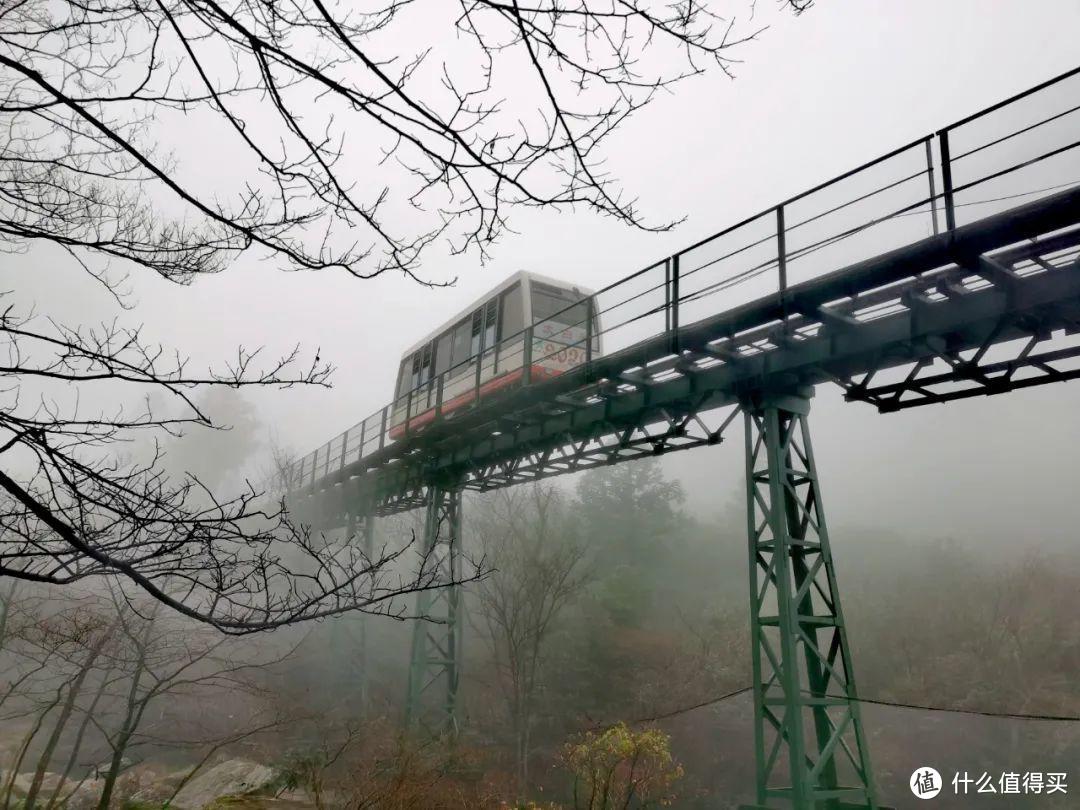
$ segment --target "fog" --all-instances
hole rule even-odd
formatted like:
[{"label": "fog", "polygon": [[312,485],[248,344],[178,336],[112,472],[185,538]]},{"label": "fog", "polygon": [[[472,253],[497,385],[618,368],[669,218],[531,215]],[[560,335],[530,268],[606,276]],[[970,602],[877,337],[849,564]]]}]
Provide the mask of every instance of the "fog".
[{"label": "fog", "polygon": [[[252,399],[281,444],[303,454],[389,401],[401,351],[514,271],[528,268],[597,288],[770,204],[1072,66],[1079,10],[1073,2],[1026,4],[965,2],[904,4],[836,2],[795,18],[760,3],[756,13],[770,28],[741,50],[736,80],[701,76],[660,98],[616,135],[610,146],[609,170],[621,177],[654,222],[687,216],[670,234],[640,233],[587,213],[516,212],[509,233],[485,266],[472,257],[428,256],[423,276],[434,281],[456,280],[451,288],[425,289],[395,274],[363,282],[335,273],[281,273],[270,263],[245,254],[226,272],[182,288],[145,273],[130,275],[134,312],[118,313],[113,299],[57,250],[46,248],[2,260],[6,273],[19,273],[18,293],[38,299],[48,292],[49,314],[89,322],[116,317],[145,324],[148,335],[189,354],[196,365],[216,362],[240,345],[282,352],[297,343],[318,349],[336,368],[332,389],[270,392]],[[1077,485],[1076,467],[1061,449],[1077,437],[1078,388],[1066,384],[881,417],[866,405],[842,403],[835,390],[820,389],[812,418],[831,517],[839,525],[904,525],[919,536],[964,535],[1005,545],[1068,541],[1074,531],[1071,510],[1062,508]],[[667,469],[685,485],[693,509],[705,511],[741,492],[741,451],[735,444],[666,460]],[[1023,469],[1039,471],[1038,482],[1019,486]],[[204,152],[207,176],[217,170],[213,151]]]},{"label": "fog", "polygon": [[[958,2],[832,0],[795,17],[772,2],[757,2],[752,23],[768,27],[739,50],[734,79],[712,74],[688,80],[628,120],[607,144],[607,163],[652,222],[686,219],[667,233],[647,233],[583,211],[518,210],[487,261],[435,247],[419,273],[431,288],[392,271],[365,281],[340,272],[284,272],[271,260],[247,252],[225,271],[182,286],[136,270],[125,281],[127,309],[56,246],[34,245],[24,255],[0,254],[0,279],[15,301],[72,325],[114,320],[143,326],[146,337],[189,355],[194,369],[217,364],[243,346],[274,358],[299,345],[335,366],[330,386],[224,392],[209,406],[233,431],[209,436],[197,430],[167,446],[169,468],[194,472],[211,486],[235,490],[270,471],[272,447],[303,455],[390,401],[402,351],[515,271],[527,269],[597,289],[778,201],[1076,65],[1080,7],[1074,0]],[[838,386],[818,386],[809,414],[821,486],[864,694],[908,701],[1017,712],[1076,713],[1077,628],[1066,596],[1080,579],[1075,503],[1080,486],[1080,384],[1068,382],[883,415],[863,403],[846,403]],[[738,421],[720,445],[663,456],[654,469],[670,485],[653,537],[658,539],[632,589],[648,595],[645,618],[620,621],[623,594],[596,574],[553,633],[558,654],[541,702],[561,717],[537,730],[534,782],[553,786],[558,734],[594,724],[629,720],[742,686],[748,677],[744,449]],[[251,661],[301,645],[295,658],[269,671],[258,687],[275,690],[274,718],[297,724],[289,741],[317,739],[348,708],[395,730],[402,709],[411,625],[384,617],[367,620],[368,670],[356,672],[362,617],[348,616],[279,632],[234,655]],[[939,757],[939,771],[1075,767],[1076,726],[1007,725],[989,718],[913,716],[887,706],[868,706],[865,715],[875,762],[896,806],[908,806],[904,783],[921,749]],[[735,807],[716,798],[732,784],[749,801],[753,775],[749,698],[664,725],[705,798],[675,807]],[[987,632],[982,600],[1008,592],[1023,622],[1049,629],[1030,655],[1043,663],[1068,648],[1017,693],[995,680],[1009,658],[988,641],[984,655],[960,651],[963,633]],[[474,614],[466,630],[464,702],[485,736],[475,747],[513,744],[496,736],[509,725],[491,700],[501,669]],[[585,543],[593,569],[605,568],[585,475],[555,479],[567,544]],[[187,171],[212,179],[228,169],[229,158],[194,129],[177,133],[179,153],[199,161]],[[495,507],[480,497],[466,500],[466,540],[478,557]],[[916,671],[920,636],[937,630],[932,675],[899,674],[901,660]],[[415,518],[380,520],[377,542],[406,543]],[[360,710],[350,689],[361,678],[370,683],[371,706]],[[263,716],[265,694],[251,691],[250,723]],[[354,804],[350,807],[446,807],[418,798],[411,804]],[[609,620],[619,644],[598,653]],[[471,590],[466,610],[480,611],[482,593]],[[285,744],[244,754],[284,756]],[[677,628],[678,645],[657,628]],[[153,733],[169,725],[163,713]]]}]

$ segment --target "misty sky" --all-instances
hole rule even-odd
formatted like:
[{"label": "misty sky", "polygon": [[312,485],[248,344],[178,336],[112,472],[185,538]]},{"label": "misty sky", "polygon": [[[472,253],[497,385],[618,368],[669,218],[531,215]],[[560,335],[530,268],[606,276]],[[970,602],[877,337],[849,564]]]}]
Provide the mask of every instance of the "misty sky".
[{"label": "misty sky", "polygon": [[[823,0],[798,19],[780,11],[773,0],[759,0],[756,16],[771,28],[738,52],[735,82],[717,74],[695,79],[648,107],[608,143],[609,168],[655,221],[686,215],[688,220],[671,234],[643,234],[588,214],[518,212],[488,265],[431,252],[423,274],[434,280],[458,279],[454,287],[430,291],[396,275],[363,282],[340,274],[289,274],[247,255],[228,271],[184,288],[145,274],[132,278],[136,310],[118,315],[127,322],[145,322],[150,336],[187,352],[201,365],[230,354],[238,343],[281,351],[300,341],[337,365],[333,390],[298,390],[251,397],[284,444],[304,453],[388,402],[401,351],[510,273],[524,268],[598,288],[738,219],[975,110],[1076,65],[1080,4],[1074,0],[1041,0],[1037,3],[996,0],[877,2],[870,0]],[[1073,383],[882,416],[867,405],[844,404],[836,389],[819,389],[812,420],[825,501],[837,542],[881,540],[876,530],[918,538],[950,536],[969,542],[1031,546],[1076,541],[1074,503],[1080,478],[1074,458],[1080,443],[1080,384]],[[2,257],[5,275],[20,273],[19,287],[49,298],[49,312],[71,322],[110,319],[119,313],[109,298],[58,252],[44,247],[22,257]],[[737,430],[721,447],[673,455],[664,463],[683,482],[693,507],[707,513],[743,497],[741,434]]]}]

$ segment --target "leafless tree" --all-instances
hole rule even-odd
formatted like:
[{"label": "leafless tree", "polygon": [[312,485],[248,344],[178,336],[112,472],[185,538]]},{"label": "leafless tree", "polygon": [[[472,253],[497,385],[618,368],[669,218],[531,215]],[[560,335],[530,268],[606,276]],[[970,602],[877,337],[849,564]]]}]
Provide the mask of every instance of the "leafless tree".
[{"label": "leafless tree", "polygon": [[[0,205],[1,230],[8,239],[47,239],[67,247],[123,257],[179,280],[220,268],[230,255],[255,245],[278,256],[297,269],[341,268],[361,276],[392,269],[413,273],[424,248],[443,236],[458,250],[491,245],[505,228],[508,209],[517,206],[587,207],[640,227],[647,223],[603,167],[601,148],[612,131],[662,91],[711,67],[729,74],[737,46],[758,35],[750,20],[752,4],[621,0],[463,0],[448,3],[387,0],[357,4],[312,0],[245,0],[231,5],[209,0],[108,0],[63,4],[34,0],[8,0],[0,9],[0,110],[10,139],[0,166],[8,192]],[[180,120],[206,122],[218,148],[243,160],[231,196],[200,187],[162,145],[162,133]],[[394,226],[390,209],[407,210],[410,225]]]},{"label": "leafless tree", "polygon": [[196,745],[217,748],[243,738],[253,729],[275,728],[278,720],[260,715],[242,720],[240,708],[245,696],[255,699],[263,692],[258,675],[290,656],[293,650],[258,654],[234,640],[210,631],[162,609],[162,602],[154,601],[130,607],[124,599],[115,598],[116,625],[123,642],[111,665],[119,674],[112,705],[93,721],[105,739],[109,755],[98,803],[99,810],[107,810],[126,762],[136,750],[151,744],[178,747],[193,741],[178,739],[177,714],[170,723],[168,739],[161,738],[162,731],[145,728],[149,709],[167,703],[191,706],[228,696],[231,719],[217,746],[212,735],[195,740]]},{"label": "leafless tree", "polygon": [[[110,624],[95,627],[94,632],[88,635],[84,642],[86,649],[81,659],[77,661],[73,676],[66,682],[64,695],[57,718],[39,756],[32,780],[22,805],[23,810],[34,810],[43,786],[45,774],[71,719],[76,711],[78,701],[88,680],[94,671],[96,663],[114,636],[119,624],[119,618],[115,618]],[[102,686],[108,682],[108,671],[102,677]]]},{"label": "leafless tree", "polygon": [[33,807],[41,790],[45,769],[65,725],[73,712],[75,701],[102,648],[108,639],[109,632],[94,600],[83,598],[51,604],[38,594],[20,593],[19,599],[15,599],[14,590],[5,602],[9,615],[17,618],[0,657],[0,670],[6,683],[0,698],[0,722],[27,721],[28,725],[11,753],[0,792],[4,807],[11,805],[16,778],[38,737],[53,724],[44,746],[48,757],[39,758],[24,799],[27,807]]},{"label": "leafless tree", "polygon": [[13,610],[15,596],[18,583],[16,580],[10,580],[0,592],[0,650],[4,649],[8,628],[9,621]]},{"label": "leafless tree", "polygon": [[[0,657],[4,679],[17,675],[16,694],[5,700],[0,720],[8,731],[21,721],[24,730],[3,766],[0,805],[10,806],[18,789],[22,808],[64,806],[92,776],[100,808],[114,802],[122,774],[151,747],[201,753],[176,792],[216,753],[251,737],[275,730],[290,720],[268,700],[268,673],[293,653],[295,647],[279,644],[256,651],[251,643],[228,637],[168,610],[156,599],[77,594],[74,589],[26,588],[17,607],[28,616]],[[45,598],[34,600],[28,592],[41,591]],[[87,761],[101,764],[87,771]]]},{"label": "leafless tree", "polygon": [[[282,502],[269,502],[253,487],[224,500],[192,474],[179,479],[165,474],[157,433],[173,434],[186,428],[215,426],[189,390],[194,387],[326,381],[326,366],[313,366],[294,379],[281,376],[295,358],[287,357],[258,372],[251,372],[252,355],[242,354],[225,374],[188,375],[181,359],[165,359],[164,350],[144,347],[138,333],[113,327],[103,332],[70,331],[52,324],[37,332],[28,323],[14,321],[9,313],[0,317],[0,334],[7,333],[9,354],[25,359],[9,372],[15,378],[41,377],[76,385],[104,379],[168,393],[186,410],[177,417],[160,417],[148,407],[135,414],[122,409],[85,418],[43,397],[38,404],[22,409],[18,384],[7,392],[10,400],[0,412],[0,453],[11,466],[0,471],[0,528],[5,541],[0,553],[0,575],[38,582],[67,585],[96,575],[119,575],[175,610],[229,632],[243,633],[357,609],[383,613],[404,611],[397,596],[434,585],[433,577],[421,571],[413,580],[390,580],[386,570],[404,550],[398,549],[369,560],[362,548],[348,542],[328,543],[292,521]],[[147,456],[125,460],[119,450],[149,432]]]},{"label": "leafless tree", "polygon": [[474,588],[483,635],[493,657],[514,735],[518,788],[521,793],[527,789],[531,736],[546,647],[559,615],[589,581],[585,546],[574,537],[559,490],[550,484],[538,483],[513,489],[498,490],[473,504],[475,532],[494,571]]},{"label": "leafless tree", "polygon": [[[394,269],[416,278],[423,250],[437,240],[483,254],[505,229],[513,207],[586,207],[639,227],[668,228],[648,223],[603,167],[603,144],[618,126],[663,90],[710,67],[729,73],[735,48],[758,32],[704,2],[644,3],[634,0],[460,0],[451,3],[392,0],[356,5],[318,0],[244,0],[227,6],[213,0],[90,1],[0,0],[0,251],[13,255],[43,243],[66,253],[126,305],[123,273],[142,267],[180,284],[223,269],[245,249],[295,270],[339,269],[363,278]],[[226,498],[197,477],[164,474],[159,443],[163,433],[218,426],[198,405],[194,392],[209,387],[327,385],[330,367],[295,350],[275,359],[242,348],[218,370],[194,371],[183,357],[114,322],[92,329],[34,316],[12,303],[0,312],[0,335],[7,362],[0,366],[0,533],[0,576],[61,585],[104,574],[124,578],[160,602],[227,632],[244,633],[355,610],[400,614],[400,595],[436,585],[429,577],[393,583],[385,573],[400,551],[371,560],[356,545],[315,539],[253,488]],[[140,408],[87,407],[104,383],[108,403],[146,401]],[[201,134],[212,147],[185,161],[184,147]],[[142,457],[120,453],[139,439],[153,450]],[[152,395],[170,399],[172,411],[151,408]]]}]

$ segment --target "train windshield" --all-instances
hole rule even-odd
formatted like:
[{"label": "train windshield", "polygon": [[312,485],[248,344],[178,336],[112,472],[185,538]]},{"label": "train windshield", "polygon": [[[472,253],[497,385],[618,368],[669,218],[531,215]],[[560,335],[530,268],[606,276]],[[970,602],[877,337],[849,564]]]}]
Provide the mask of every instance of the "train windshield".
[{"label": "train windshield", "polygon": [[555,287],[541,282],[533,281],[531,285],[533,324],[549,320],[571,327],[580,326],[584,327],[588,316],[588,300],[585,295],[574,290]]}]

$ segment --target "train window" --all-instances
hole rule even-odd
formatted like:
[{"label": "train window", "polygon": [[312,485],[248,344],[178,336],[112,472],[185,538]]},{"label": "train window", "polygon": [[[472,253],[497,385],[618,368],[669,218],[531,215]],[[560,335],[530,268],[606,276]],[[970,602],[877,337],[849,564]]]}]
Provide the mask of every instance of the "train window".
[{"label": "train window", "polygon": [[414,389],[430,380],[432,376],[432,345],[428,344],[420,350],[413,354],[411,361],[411,373],[409,376],[409,389]]},{"label": "train window", "polygon": [[398,397],[402,396],[408,392],[412,386],[411,381],[412,377],[411,373],[413,365],[413,356],[408,356],[402,359],[399,371],[397,391]]},{"label": "train window", "polygon": [[482,329],[482,318],[483,308],[481,307],[472,313],[471,324],[470,351],[470,356],[474,356],[480,353]]},{"label": "train window", "polygon": [[492,299],[485,305],[483,347],[486,349],[493,347],[496,342],[498,307],[498,299]]},{"label": "train window", "polygon": [[532,297],[533,322],[536,323],[550,319],[565,326],[584,326],[587,314],[587,301],[584,295],[572,290],[559,288],[533,280],[531,284]]},{"label": "train window", "polygon": [[420,381],[421,352],[417,351],[412,358],[412,365],[410,379],[410,389],[416,388]]},{"label": "train window", "polygon": [[449,369],[451,363],[453,338],[453,328],[438,338],[436,345],[435,356],[435,371],[436,375],[440,375]]},{"label": "train window", "polygon": [[432,377],[433,365],[433,344],[429,343],[423,348],[418,381],[417,384],[422,384],[429,381]]},{"label": "train window", "polygon": [[466,318],[454,327],[454,332],[452,361],[451,366],[455,367],[469,359],[471,322],[471,318]]},{"label": "train window", "polygon": [[524,327],[523,310],[523,304],[520,284],[516,284],[500,296],[501,308],[499,331],[499,340],[505,340],[521,332]]}]

